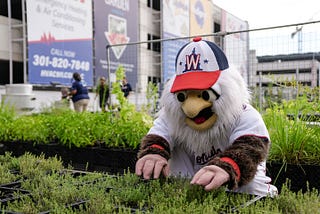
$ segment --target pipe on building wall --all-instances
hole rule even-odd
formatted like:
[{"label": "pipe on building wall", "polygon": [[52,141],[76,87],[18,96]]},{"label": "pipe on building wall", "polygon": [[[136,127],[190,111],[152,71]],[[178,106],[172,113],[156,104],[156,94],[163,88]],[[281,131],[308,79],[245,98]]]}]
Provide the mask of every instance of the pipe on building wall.
[{"label": "pipe on building wall", "polygon": [[21,1],[22,7],[22,28],[23,48],[23,67],[24,83],[26,83],[28,82],[27,77],[27,53],[26,46],[27,48],[26,39],[26,23],[24,11],[26,11],[25,8],[25,0],[23,0]]},{"label": "pipe on building wall", "polygon": [[11,0],[7,0],[8,14],[8,30],[9,48],[9,83],[12,84],[13,82],[13,64],[12,41],[12,22],[11,5]]}]

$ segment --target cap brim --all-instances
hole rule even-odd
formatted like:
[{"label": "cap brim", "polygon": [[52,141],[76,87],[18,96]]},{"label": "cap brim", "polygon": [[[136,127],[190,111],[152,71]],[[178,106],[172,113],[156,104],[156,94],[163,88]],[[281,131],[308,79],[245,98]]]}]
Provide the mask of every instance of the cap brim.
[{"label": "cap brim", "polygon": [[181,74],[176,76],[171,89],[170,91],[171,93],[175,93],[176,91],[187,90],[200,90],[207,89],[214,85],[219,77],[221,72],[220,70],[216,71],[212,71],[210,72],[202,71],[195,71]]}]

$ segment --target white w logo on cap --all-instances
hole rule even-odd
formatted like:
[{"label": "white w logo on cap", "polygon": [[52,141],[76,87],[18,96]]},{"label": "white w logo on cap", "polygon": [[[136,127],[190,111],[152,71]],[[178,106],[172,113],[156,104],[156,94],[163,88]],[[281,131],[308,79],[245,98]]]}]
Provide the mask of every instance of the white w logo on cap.
[{"label": "white w logo on cap", "polygon": [[227,59],[224,53],[217,45],[212,42],[204,40],[201,40],[201,38],[195,38],[193,41],[186,44],[179,50],[176,59],[176,75],[170,91],[172,93],[181,90],[200,90],[207,89],[213,86],[217,81],[219,77],[221,72],[229,67]]},{"label": "white w logo on cap", "polygon": [[188,71],[195,70],[203,70],[200,67],[200,54],[196,54],[195,51],[195,47],[192,52],[192,54],[188,55],[186,55],[186,59],[185,70],[184,69],[183,73]]}]

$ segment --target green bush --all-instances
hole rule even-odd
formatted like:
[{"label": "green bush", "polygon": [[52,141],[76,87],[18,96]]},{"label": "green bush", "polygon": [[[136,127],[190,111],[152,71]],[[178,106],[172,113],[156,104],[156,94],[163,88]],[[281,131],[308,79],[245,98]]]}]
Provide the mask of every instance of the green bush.
[{"label": "green bush", "polygon": [[118,112],[93,113],[89,112],[78,113],[71,110],[56,111],[54,110],[45,113],[30,115],[18,115],[7,118],[8,112],[1,110],[0,115],[0,120],[5,121],[0,129],[0,141],[14,141],[29,142],[35,144],[46,144],[55,142],[70,147],[80,147],[93,146],[99,144],[108,147],[137,148],[141,139],[147,132],[151,126],[152,122],[151,117],[142,112],[133,111],[127,112],[122,111]]},{"label": "green bush", "polygon": [[10,131],[10,127],[16,116],[14,109],[7,106],[2,103],[1,102],[0,109],[0,125],[1,123],[0,130],[0,138],[2,141],[6,141],[9,140],[11,134]]},{"label": "green bush", "polygon": [[272,143],[269,157],[269,161],[275,161],[296,164],[315,164],[320,165],[320,125],[314,125],[314,118],[310,117],[310,115],[315,115],[320,114],[319,108],[315,101],[310,101],[304,95],[294,100],[287,101],[283,100],[281,104],[274,104],[269,108],[266,111],[263,115],[264,120],[268,129]]},{"label": "green bush", "polygon": [[[137,111],[134,105],[129,103],[124,97],[119,85],[114,85],[113,92],[119,101],[119,105],[107,112],[99,112],[95,113],[87,112],[78,113],[70,109],[52,108],[47,109],[38,114],[26,115],[16,115],[14,110],[3,105],[0,106],[0,120],[1,124],[0,131],[0,141],[29,142],[35,144],[59,143],[67,147],[82,147],[98,145],[102,145],[108,147],[113,147],[135,149],[137,148],[142,137],[147,133],[151,126],[153,119],[147,111]],[[123,76],[123,70],[120,66],[116,74],[119,82]]]}]

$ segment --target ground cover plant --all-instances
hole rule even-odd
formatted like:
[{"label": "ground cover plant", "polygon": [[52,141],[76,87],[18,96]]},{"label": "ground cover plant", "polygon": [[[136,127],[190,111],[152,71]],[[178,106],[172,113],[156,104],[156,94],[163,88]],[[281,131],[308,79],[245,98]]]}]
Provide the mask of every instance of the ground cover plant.
[{"label": "ground cover plant", "polygon": [[320,209],[319,191],[311,190],[306,193],[294,193],[284,189],[280,195],[274,198],[258,198],[254,201],[254,197],[243,194],[229,194],[222,188],[215,191],[207,192],[197,186],[190,185],[189,180],[174,178],[146,181],[142,180],[134,174],[112,175],[104,173],[76,171],[71,168],[64,168],[60,160],[55,157],[46,159],[42,156],[35,156],[27,153],[19,157],[13,157],[10,153],[0,156],[1,170],[0,183],[0,207],[2,213],[318,213]]}]

